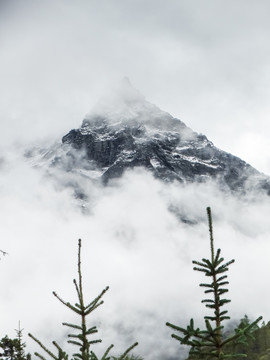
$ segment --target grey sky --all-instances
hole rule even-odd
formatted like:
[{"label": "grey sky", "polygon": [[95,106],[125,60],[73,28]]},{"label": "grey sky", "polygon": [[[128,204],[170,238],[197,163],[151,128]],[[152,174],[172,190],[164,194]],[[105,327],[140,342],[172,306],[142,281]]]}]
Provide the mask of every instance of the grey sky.
[{"label": "grey sky", "polygon": [[1,1],[0,47],[1,103],[0,111],[2,143],[8,143],[18,139],[34,141],[43,137],[54,136],[59,138],[71,128],[79,125],[82,119],[108,85],[126,75],[137,88],[152,102],[182,120],[194,130],[205,134],[219,147],[241,157],[262,171],[270,173],[268,132],[270,127],[268,119],[269,108],[270,56],[269,34],[270,28],[268,17],[270,6],[268,1],[253,2],[248,0],[236,1],[131,1],[68,1],[27,1]]}]

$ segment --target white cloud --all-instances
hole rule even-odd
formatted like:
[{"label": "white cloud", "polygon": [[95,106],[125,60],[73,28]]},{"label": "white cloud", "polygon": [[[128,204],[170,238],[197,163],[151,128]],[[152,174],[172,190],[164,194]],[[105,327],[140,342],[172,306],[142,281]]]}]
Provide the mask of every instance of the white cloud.
[{"label": "white cloud", "polygon": [[[170,321],[184,326],[192,315],[199,324],[205,311],[200,301],[204,296],[198,285],[203,277],[192,270],[192,260],[209,256],[208,230],[205,209],[210,204],[213,210],[216,247],[221,247],[226,259],[236,258],[236,262],[229,271],[231,304],[230,309],[234,317],[264,315],[267,322],[270,315],[264,285],[270,273],[268,262],[268,239],[270,231],[267,215],[269,211],[269,200],[262,198],[257,201],[246,202],[221,193],[210,184],[196,184],[183,187],[179,184],[164,185],[142,170],[128,172],[124,177],[105,188],[90,186],[86,190],[94,202],[90,204],[91,214],[83,214],[73,201],[71,190],[57,190],[49,178],[45,178],[42,169],[33,169],[22,159],[10,151],[2,168],[1,193],[1,248],[10,254],[1,261],[3,295],[0,300],[0,306],[4,311],[1,322],[1,331],[14,335],[14,330],[19,319],[26,333],[31,332],[47,343],[55,338],[62,342],[65,331],[60,325],[62,321],[74,321],[73,316],[50,294],[54,290],[67,301],[76,300],[72,280],[76,275],[77,239],[83,238],[83,266],[85,294],[86,299],[93,299],[107,284],[111,288],[105,296],[105,303],[93,316],[93,322],[98,324],[104,343],[98,347],[104,349],[106,344],[115,343],[116,352],[120,352],[132,342],[138,340],[140,344],[136,352],[149,359],[160,357],[168,349],[179,356],[179,346],[170,336],[170,330],[165,327],[165,322]],[[168,210],[169,203],[174,203],[190,218],[200,220],[193,227],[179,222],[175,214]],[[30,350],[38,349],[30,340],[26,339]],[[251,265],[253,270],[246,275],[247,270]]]}]

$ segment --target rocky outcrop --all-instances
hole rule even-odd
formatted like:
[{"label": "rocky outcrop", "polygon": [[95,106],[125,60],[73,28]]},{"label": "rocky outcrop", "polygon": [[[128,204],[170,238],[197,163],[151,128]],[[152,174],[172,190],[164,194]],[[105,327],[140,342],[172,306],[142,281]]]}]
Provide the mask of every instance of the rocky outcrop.
[{"label": "rocky outcrop", "polygon": [[[215,147],[204,135],[198,134],[190,129],[180,120],[173,117],[147,101],[139,92],[130,85],[129,81],[125,79],[120,86],[108,95],[104,97],[84,119],[80,128],[71,130],[62,140],[62,145],[55,151],[49,151],[50,156],[46,155],[51,166],[61,168],[65,171],[82,174],[91,178],[100,179],[106,184],[111,180],[120,176],[129,168],[144,167],[156,177],[166,182],[177,181],[185,183],[206,181],[210,179],[218,182],[223,189],[242,192],[254,189],[259,189],[270,194],[270,183],[269,178],[260,173],[244,161]],[[81,188],[79,192],[84,192]]]},{"label": "rocky outcrop", "polygon": [[[101,172],[102,180],[106,183],[112,179],[121,176],[127,168],[143,167],[152,172],[156,177],[166,181],[192,182],[197,181],[201,182],[210,179],[216,179],[223,186],[232,190],[247,189],[251,187],[265,187],[268,191],[270,187],[268,179],[242,160],[217,148],[203,134],[198,134],[190,129],[180,120],[175,118],[146,101],[141,94],[131,87],[130,83],[126,81],[114,96],[117,100],[110,103],[104,101],[86,117],[79,129],[72,130],[62,138],[63,144],[69,144],[72,148],[84,150],[88,160],[94,162]],[[251,177],[255,181],[250,181]]]}]

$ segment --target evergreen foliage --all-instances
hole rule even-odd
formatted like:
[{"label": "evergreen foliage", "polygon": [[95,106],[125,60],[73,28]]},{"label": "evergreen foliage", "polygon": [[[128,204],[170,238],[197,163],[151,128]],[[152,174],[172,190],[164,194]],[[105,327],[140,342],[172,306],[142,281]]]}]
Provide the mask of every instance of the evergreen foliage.
[{"label": "evergreen foliage", "polygon": [[209,206],[207,210],[210,238],[210,251],[211,255],[210,259],[203,258],[202,261],[193,261],[195,271],[203,272],[205,276],[211,279],[209,283],[203,283],[199,285],[205,289],[204,293],[213,297],[202,300],[206,307],[213,310],[213,316],[204,316],[205,322],[205,329],[201,330],[195,327],[193,318],[190,320],[190,324],[185,328],[180,327],[167,322],[166,325],[182,334],[181,336],[174,334],[171,335],[182,344],[191,346],[190,354],[190,358],[223,359],[230,358],[247,357],[242,351],[238,353],[228,351],[228,345],[247,344],[247,340],[251,335],[252,331],[261,319],[260,317],[250,324],[242,324],[245,326],[236,328],[233,334],[225,339],[224,334],[224,330],[223,321],[231,318],[227,314],[228,310],[223,310],[223,306],[229,303],[229,299],[223,297],[229,291],[226,287],[229,283],[225,274],[234,260],[224,262],[224,258],[221,257],[221,250],[214,251],[214,245],[212,221],[211,210]]},{"label": "evergreen foliage", "polygon": [[[91,349],[93,345],[101,342],[101,339],[97,339],[91,340],[89,337],[98,332],[96,326],[88,327],[87,322],[88,316],[101,305],[103,304],[102,298],[109,288],[107,287],[92,301],[86,305],[85,304],[83,293],[81,263],[81,241],[79,238],[78,245],[78,281],[75,279],[73,280],[78,298],[78,302],[73,305],[69,302],[65,301],[54,292],[53,295],[63,304],[80,317],[80,324],[63,323],[63,325],[72,329],[73,333],[68,335],[69,341],[67,342],[79,348],[78,352],[73,354],[72,360],[98,360],[97,356]],[[69,356],[55,341],[52,342],[57,351],[56,355],[47,348],[35,337],[31,334],[28,335],[54,360],[68,360]],[[125,351],[118,359],[121,360],[126,360],[128,354],[138,343],[136,342]],[[110,360],[111,356],[108,354],[114,345],[110,345],[106,350],[100,360]],[[34,353],[42,360],[46,360],[44,356],[43,356],[38,353]]]},{"label": "evergreen foliage", "polygon": [[[245,352],[248,360],[270,360],[270,323],[266,324],[264,322],[260,328],[258,325],[253,328],[251,335],[247,340],[247,345],[241,344],[235,344],[231,343],[226,346],[226,350],[230,352],[238,353]],[[242,319],[241,319],[237,329],[242,329],[246,326],[251,324],[250,319],[246,316]],[[236,357],[236,360],[241,359]]]},{"label": "evergreen foliage", "polygon": [[7,335],[0,340],[0,347],[3,352],[0,353],[0,358],[4,360],[31,360],[31,356],[29,353],[25,355],[25,350],[24,350],[26,346],[25,342],[23,342],[22,337],[22,333],[23,329],[20,328],[20,322],[19,325],[19,329],[15,330],[17,335],[15,339],[10,339]]},{"label": "evergreen foliage", "polygon": [[[125,359],[126,360],[142,360],[144,359],[140,356],[136,356],[132,354],[133,355],[127,355]],[[119,360],[120,357],[112,357],[113,360]]]}]

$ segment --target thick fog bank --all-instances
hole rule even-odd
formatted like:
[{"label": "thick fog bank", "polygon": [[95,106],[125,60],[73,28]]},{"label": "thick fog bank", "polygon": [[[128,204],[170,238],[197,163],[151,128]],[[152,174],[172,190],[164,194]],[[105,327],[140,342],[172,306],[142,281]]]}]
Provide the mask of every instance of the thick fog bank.
[{"label": "thick fog bank", "polygon": [[[96,347],[102,349],[114,342],[116,354],[137,339],[140,344],[135,352],[150,359],[162,358],[168,353],[173,357],[180,349],[176,341],[170,338],[171,331],[165,325],[166,321],[185,326],[191,316],[201,325],[205,310],[200,301],[204,296],[198,285],[203,279],[202,274],[192,271],[192,260],[209,256],[209,244],[206,207],[212,206],[216,247],[221,247],[225,260],[236,259],[229,272],[230,288],[229,296],[232,300],[229,309],[233,318],[239,318],[245,314],[253,317],[262,314],[267,322],[270,318],[267,284],[270,274],[269,250],[270,228],[268,217],[270,207],[269,198],[264,196],[241,199],[220,192],[212,183],[183,185],[162,183],[141,169],[126,172],[125,176],[106,187],[92,183],[85,189],[90,200],[90,212],[82,212],[80,205],[74,198],[70,188],[57,187],[52,179],[53,173],[48,177],[41,168],[32,168],[27,160],[11,149],[2,155],[0,188],[1,202],[1,249],[9,253],[0,262],[2,291],[0,306],[2,310],[1,331],[15,337],[14,331],[20,319],[25,335],[31,332],[46,342],[56,339],[61,343],[67,330],[61,326],[61,321],[74,321],[74,316],[52,296],[52,291],[56,290],[65,300],[76,301],[72,279],[77,276],[77,239],[82,238],[83,279],[86,299],[93,299],[107,284],[111,288],[105,296],[105,304],[93,314],[91,321],[99,327],[99,336],[105,341]],[[193,220],[193,225],[181,222],[170,208],[171,203],[175,203],[186,217]],[[30,351],[36,350],[36,345],[26,338]]]}]

